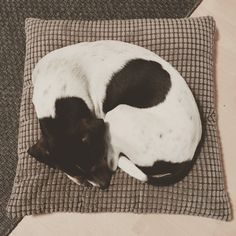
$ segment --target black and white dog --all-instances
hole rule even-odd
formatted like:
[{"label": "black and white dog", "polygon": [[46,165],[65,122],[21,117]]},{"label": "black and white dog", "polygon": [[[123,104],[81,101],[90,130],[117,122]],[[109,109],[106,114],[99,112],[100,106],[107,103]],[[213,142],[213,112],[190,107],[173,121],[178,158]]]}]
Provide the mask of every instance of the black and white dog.
[{"label": "black and white dog", "polygon": [[193,96],[185,81],[177,71],[168,63],[154,53],[144,48],[123,42],[105,40],[107,41],[86,42],[73,45],[53,51],[40,60],[33,71],[32,78],[34,87],[33,102],[40,124],[42,135],[41,139],[29,149],[28,153],[40,161],[52,167],[62,170],[76,183],[90,183],[104,188],[108,187],[113,172],[118,166],[132,176],[140,180],[156,185],[166,185],[176,182],[191,165],[192,160],[201,136],[201,122],[197,106]]}]

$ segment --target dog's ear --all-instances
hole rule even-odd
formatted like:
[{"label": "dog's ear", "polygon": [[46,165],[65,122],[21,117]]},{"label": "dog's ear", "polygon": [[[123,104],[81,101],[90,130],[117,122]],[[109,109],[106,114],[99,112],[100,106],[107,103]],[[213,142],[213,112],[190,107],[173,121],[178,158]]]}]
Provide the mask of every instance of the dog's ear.
[{"label": "dog's ear", "polygon": [[54,168],[55,168],[55,164],[50,156],[49,147],[48,149],[48,144],[44,137],[41,137],[37,143],[30,147],[27,151],[27,153],[33,157],[40,162],[46,164],[51,167]]}]

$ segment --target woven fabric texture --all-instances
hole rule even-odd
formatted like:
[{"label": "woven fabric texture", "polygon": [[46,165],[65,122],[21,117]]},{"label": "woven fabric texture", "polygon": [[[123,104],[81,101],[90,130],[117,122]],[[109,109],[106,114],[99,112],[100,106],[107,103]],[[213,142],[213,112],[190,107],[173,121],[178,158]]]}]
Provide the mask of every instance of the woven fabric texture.
[{"label": "woven fabric texture", "polygon": [[0,140],[0,231],[1,236],[7,235],[14,227],[18,223],[20,219],[9,219],[6,215],[5,209],[12,187],[17,161],[17,138],[20,100],[22,89],[22,81],[24,65],[25,46],[24,22],[26,17],[36,17],[48,19],[115,19],[138,18],[146,17],[151,18],[161,18],[186,17],[198,6],[201,0],[106,0],[35,0],[0,0],[0,84],[0,131],[1,135]]},{"label": "woven fabric texture", "polygon": [[[196,215],[210,217],[223,220],[230,220],[232,216],[229,200],[225,188],[217,126],[215,116],[213,65],[213,57],[215,22],[210,16],[201,18],[156,20],[152,19],[81,21],[57,20],[50,21],[35,19],[26,19],[26,51],[23,92],[21,106],[18,151],[19,160],[13,189],[7,209],[11,217],[19,217],[29,214],[38,214],[58,211],[81,212],[124,212],[147,213],[164,213]],[[203,139],[195,165],[189,175],[177,184],[167,187],[155,187],[142,183],[119,170],[113,178],[108,191],[76,185],[61,172],[50,168],[29,157],[26,150],[39,139],[40,135],[39,125],[32,102],[32,93],[31,72],[38,60],[51,51],[61,47],[84,41],[93,41],[102,39],[114,39],[136,44],[146,48],[156,53],[172,64],[185,78],[195,97],[200,110],[203,126]]]}]

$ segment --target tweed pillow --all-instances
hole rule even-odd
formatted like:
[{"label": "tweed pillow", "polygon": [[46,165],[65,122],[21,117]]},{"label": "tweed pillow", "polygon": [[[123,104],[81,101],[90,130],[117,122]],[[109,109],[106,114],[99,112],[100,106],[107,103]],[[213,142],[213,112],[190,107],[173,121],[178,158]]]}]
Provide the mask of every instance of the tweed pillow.
[{"label": "tweed pillow", "polygon": [[[205,216],[223,220],[230,220],[232,216],[229,200],[225,187],[218,133],[215,115],[213,65],[213,54],[215,23],[211,17],[203,17],[199,18],[158,20],[154,19],[114,20],[83,21],[26,19],[26,51],[24,81],[22,100],[21,104],[18,152],[19,157],[17,171],[11,196],[6,209],[12,217],[59,211],[82,212],[120,212],[184,214]],[[61,172],[57,170],[51,169],[32,158],[26,152],[29,147],[39,139],[40,135],[39,125],[32,102],[32,90],[31,73],[38,60],[51,51],[69,45],[85,41],[93,41],[103,39],[112,39],[124,41],[142,46],[156,53],[172,64],[182,75],[186,80],[192,91],[198,104],[202,119],[203,129],[203,137],[196,163],[187,177],[172,186],[164,187],[156,187],[141,183],[137,180],[118,170],[113,178],[108,191],[76,185]]]}]

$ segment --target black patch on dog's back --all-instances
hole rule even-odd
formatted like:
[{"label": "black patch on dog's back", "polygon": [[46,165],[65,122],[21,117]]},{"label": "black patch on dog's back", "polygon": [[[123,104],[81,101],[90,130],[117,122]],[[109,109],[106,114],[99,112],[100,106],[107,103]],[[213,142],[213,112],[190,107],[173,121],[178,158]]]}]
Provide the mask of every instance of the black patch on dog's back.
[{"label": "black patch on dog's back", "polygon": [[154,106],[164,101],[167,94],[171,86],[171,82],[169,73],[165,70],[164,70],[160,64],[154,61],[149,61],[142,59],[135,59],[128,62],[121,70],[117,72],[113,75],[111,80],[107,87],[106,92],[106,96],[103,104],[103,108],[104,114],[111,110],[115,108],[118,104],[126,104],[135,107],[142,108],[146,108]]}]

